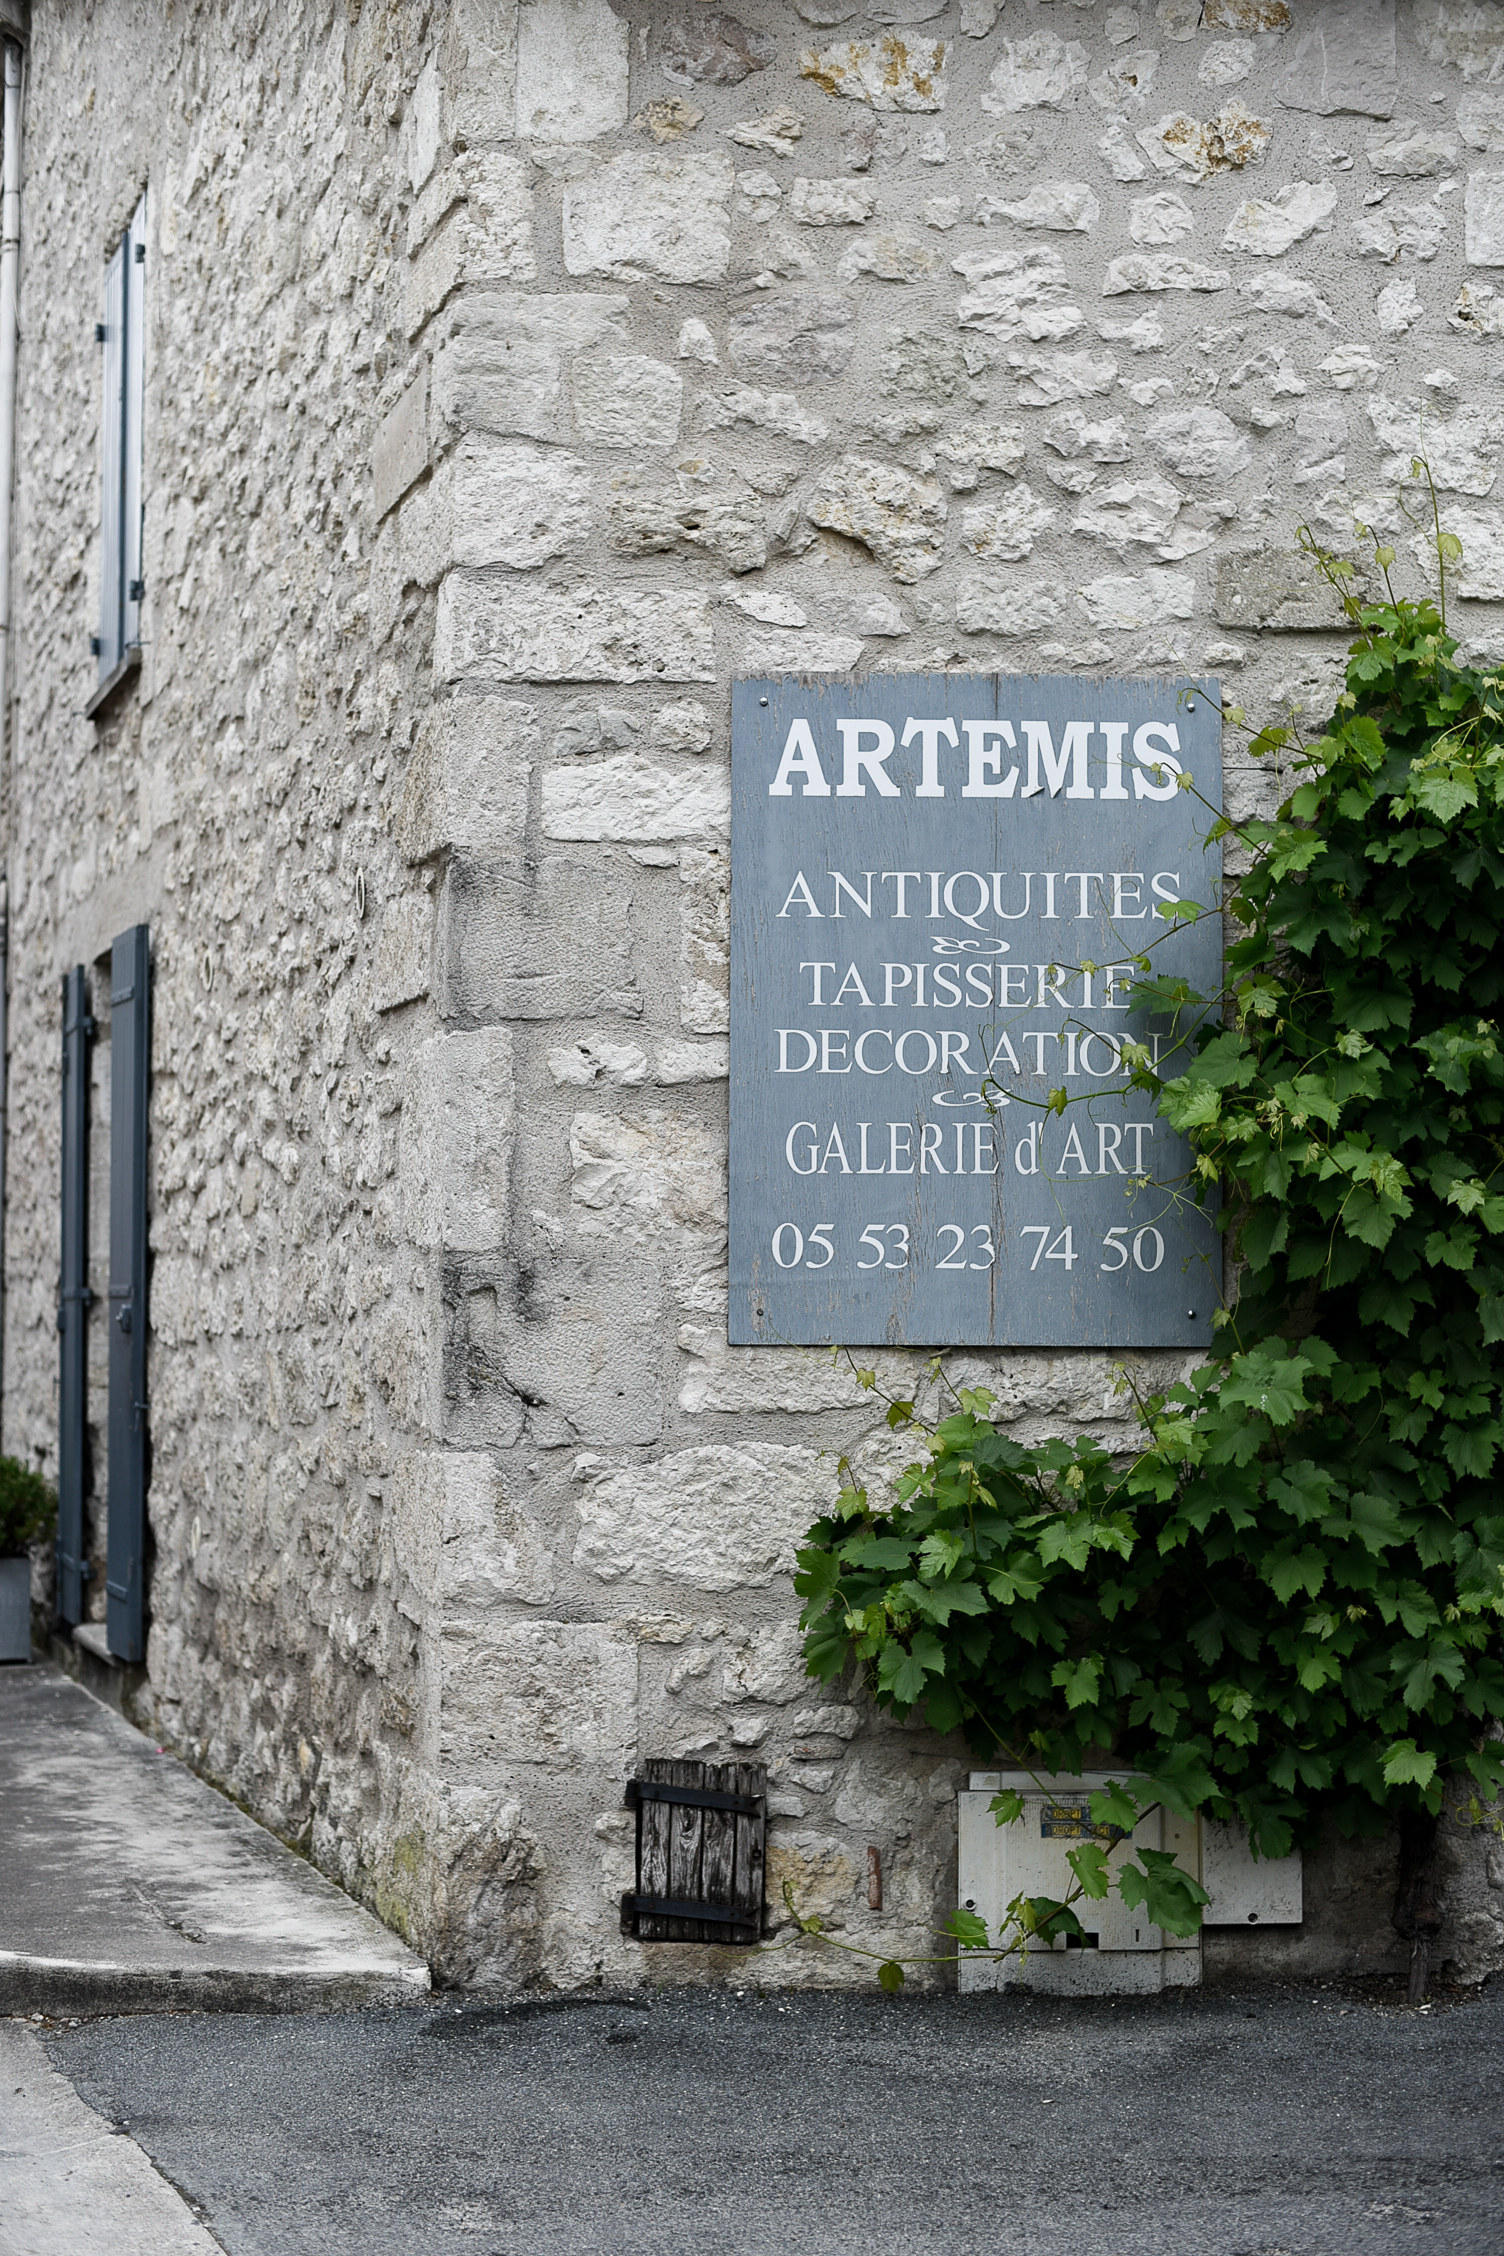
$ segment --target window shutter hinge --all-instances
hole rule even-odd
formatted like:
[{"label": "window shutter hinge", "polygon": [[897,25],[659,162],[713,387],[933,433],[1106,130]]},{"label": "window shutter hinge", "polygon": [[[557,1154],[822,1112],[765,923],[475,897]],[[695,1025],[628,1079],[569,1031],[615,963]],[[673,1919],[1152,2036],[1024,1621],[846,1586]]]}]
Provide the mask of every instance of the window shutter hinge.
[{"label": "window shutter hinge", "polygon": [[95,341],[98,345],[106,342],[107,332],[105,322],[96,322],[94,326]]},{"label": "window shutter hinge", "polygon": [[89,639],[90,652],[92,656],[97,657],[101,655],[102,645],[100,636],[92,635]]},{"label": "window shutter hinge", "polygon": [[136,579],[129,582],[128,587],[128,600],[132,602],[139,602],[144,599],[145,588],[143,579]]},{"label": "window shutter hinge", "polygon": [[134,259],[136,264],[144,264],[146,257],[146,247],[144,242],[138,242],[134,248]]}]

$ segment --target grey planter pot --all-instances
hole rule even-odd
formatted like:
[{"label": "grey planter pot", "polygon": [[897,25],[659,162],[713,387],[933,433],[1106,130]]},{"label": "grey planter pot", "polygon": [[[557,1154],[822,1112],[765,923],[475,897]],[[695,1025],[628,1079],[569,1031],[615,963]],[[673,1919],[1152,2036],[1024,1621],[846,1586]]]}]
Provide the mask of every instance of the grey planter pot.
[{"label": "grey planter pot", "polygon": [[31,1652],[30,1611],[31,1564],[28,1557],[0,1557],[0,1662],[29,1661]]}]

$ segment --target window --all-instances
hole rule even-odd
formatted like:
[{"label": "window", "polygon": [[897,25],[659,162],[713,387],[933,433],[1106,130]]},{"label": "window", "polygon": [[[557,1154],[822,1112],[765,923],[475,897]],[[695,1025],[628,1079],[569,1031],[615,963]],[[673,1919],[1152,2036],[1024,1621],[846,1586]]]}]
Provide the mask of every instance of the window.
[{"label": "window", "polygon": [[96,332],[103,349],[101,607],[96,647],[101,685],[139,655],[142,593],[142,420],[144,373],[144,312],[147,200],[144,193],[105,270],[104,317]]}]

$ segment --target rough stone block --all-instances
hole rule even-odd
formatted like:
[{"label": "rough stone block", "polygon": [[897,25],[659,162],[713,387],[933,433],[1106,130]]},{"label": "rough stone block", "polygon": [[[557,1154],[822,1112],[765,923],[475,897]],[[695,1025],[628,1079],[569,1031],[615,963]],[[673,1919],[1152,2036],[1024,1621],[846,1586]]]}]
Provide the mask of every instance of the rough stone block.
[{"label": "rough stone block", "polygon": [[492,1026],[473,1031],[444,1033],[423,1044],[415,1053],[404,1084],[400,1148],[400,1171],[408,1236],[419,1248],[465,1253],[499,1247],[507,1238],[515,1110],[511,1037],[505,1028]]},{"label": "rough stone block", "polygon": [[426,891],[415,891],[386,903],[377,948],[373,995],[376,1011],[388,1011],[429,994],[434,924],[433,897]]},{"label": "rough stone block", "polygon": [[463,571],[450,572],[441,586],[435,633],[435,673],[440,682],[713,681],[714,644],[709,597],[686,588],[606,590],[586,585],[571,590],[499,584]]},{"label": "rough stone block", "polygon": [[1194,611],[1195,583],[1190,576],[1154,569],[1141,574],[1102,576],[1079,590],[1080,603],[1091,627],[1120,631],[1149,628],[1168,618],[1189,618]]},{"label": "rough stone block", "polygon": [[1204,0],[1200,12],[1200,22],[1206,29],[1261,34],[1282,34],[1291,27],[1292,17],[1288,0]]},{"label": "rough stone block", "polygon": [[723,1081],[729,1078],[729,1043],[723,1037],[687,1043],[663,1043],[656,1051],[653,1064],[653,1077],[660,1086],[672,1086]]},{"label": "rough stone block", "polygon": [[[854,636],[903,637],[911,630],[902,610],[891,594],[857,580],[855,584],[844,588],[838,583],[826,589],[817,600],[821,624]],[[1007,450],[1009,434],[1003,426],[988,427],[995,436],[978,442],[1001,455]],[[990,461],[988,467],[1004,468],[1002,461]]]},{"label": "rough stone block", "polygon": [[450,333],[433,360],[432,395],[436,421],[454,431],[473,429],[545,439],[565,438],[568,429],[563,397],[565,364],[570,355],[626,340],[630,300],[622,295],[576,292],[549,297],[499,293],[464,299],[456,309]]},{"label": "rough stone block", "polygon": [[415,195],[423,188],[437,163],[442,141],[442,87],[436,55],[431,54],[416,82],[404,122],[404,141],[410,183]]},{"label": "rough stone block", "polygon": [[1300,551],[1262,549],[1218,556],[1214,569],[1214,609],[1218,623],[1229,628],[1298,631],[1342,628],[1347,624],[1340,600],[1328,582],[1319,575],[1313,560]]},{"label": "rough stone block", "polygon": [[450,698],[430,711],[420,732],[398,810],[395,836],[406,861],[416,865],[448,850],[483,859],[522,854],[532,759],[537,737],[537,715],[532,706],[495,698]]},{"label": "rough stone block", "polygon": [[829,424],[806,413],[793,392],[767,392],[745,385],[727,385],[716,393],[703,393],[696,404],[696,421],[702,432],[745,425],[807,445],[817,445],[829,435]]},{"label": "rough stone block", "polygon": [[1035,539],[1055,521],[1056,510],[1034,494],[1028,484],[1021,484],[998,501],[966,509],[963,516],[961,539],[963,547],[978,557],[992,561],[1018,561],[1031,552]]},{"label": "rough stone block", "polygon": [[895,283],[915,283],[926,279],[937,271],[939,262],[934,251],[910,229],[888,228],[868,232],[851,244],[837,263],[836,277],[843,282],[870,276],[879,281]]},{"label": "rough stone block", "polygon": [[575,361],[571,379],[576,432],[582,439],[615,448],[667,447],[678,441],[684,382],[672,365],[641,355],[588,356]]},{"label": "rough stone block", "polygon": [[1465,244],[1467,261],[1470,265],[1492,267],[1504,265],[1504,174],[1476,172],[1468,177],[1465,204]]},{"label": "rough stone block", "polygon": [[938,112],[945,107],[946,85],[941,73],[945,55],[945,41],[909,39],[891,31],[871,41],[855,41],[800,53],[800,76],[814,81],[828,95],[869,104],[879,112]]},{"label": "rough stone block", "polygon": [[871,219],[877,207],[877,189],[869,182],[852,178],[816,179],[800,176],[793,180],[789,193],[787,211],[789,219],[796,224],[817,228],[838,225],[860,224]]},{"label": "rough stone block", "polygon": [[572,275],[602,274],[623,281],[660,280],[678,284],[715,282],[725,278],[730,258],[730,203],[733,185],[732,161],[719,156],[666,156],[633,152],[615,158],[591,175],[566,187],[562,204],[565,269]]},{"label": "rough stone block", "polygon": [[392,1526],[398,1562],[428,1603],[479,1612],[511,1600],[534,1606],[549,1604],[557,1581],[553,1557],[537,1522],[507,1497],[502,1475],[489,1455],[456,1451],[407,1455],[397,1461],[392,1484]]},{"label": "rough stone block", "polygon": [[1062,409],[1044,429],[1045,445],[1067,459],[1085,457],[1098,464],[1117,463],[1128,459],[1132,451],[1127,428],[1120,417],[1106,416],[1094,423],[1079,406]]},{"label": "rough stone block", "polygon": [[1442,491],[1461,492],[1481,497],[1490,493],[1496,480],[1501,431],[1494,414],[1480,402],[1465,400],[1449,416],[1440,415],[1431,402],[1395,402],[1376,392],[1364,403],[1378,445],[1390,450],[1383,463],[1383,476],[1396,482],[1408,477],[1411,459],[1424,454],[1434,483]]},{"label": "rough stone block", "polygon": [[407,335],[413,338],[453,291],[462,286],[501,281],[532,282],[536,277],[532,216],[532,194],[525,162],[493,151],[470,151],[455,160],[453,192],[461,198],[411,259],[404,286],[404,320]]},{"label": "rough stone block", "polygon": [[1117,381],[1117,363],[1112,357],[1085,352],[1010,353],[1009,361],[1019,380],[1018,403],[1029,408],[1055,405],[1064,400],[1080,399],[1108,393]]},{"label": "rough stone block", "polygon": [[1133,202],[1130,209],[1129,232],[1134,242],[1145,247],[1167,246],[1180,241],[1193,232],[1195,218],[1179,193],[1167,190]]},{"label": "rough stone block", "polygon": [[474,1786],[508,1774],[517,1766],[546,1769],[551,1775],[588,1772],[616,1802],[635,1759],[638,1661],[631,1632],[600,1624],[528,1620],[448,1623],[443,1631],[443,1766]]},{"label": "rough stone block", "polygon": [[374,501],[377,518],[383,517],[426,470],[428,462],[427,423],[428,376],[426,363],[417,378],[410,384],[379,426],[372,452]]},{"label": "rough stone block", "polygon": [[541,1242],[525,1263],[460,1264],[445,1283],[451,1324],[446,1351],[446,1388],[453,1432],[480,1439],[496,1397],[525,1404],[528,1437],[538,1447],[652,1444],[662,1433],[663,1318],[657,1266],[640,1251],[576,1245],[551,1253]]},{"label": "rough stone block", "polygon": [[1159,293],[1168,291],[1211,292],[1229,288],[1232,278],[1229,270],[1211,268],[1178,254],[1137,253],[1121,256],[1110,261],[1104,276],[1102,294],[1108,296],[1138,292]]},{"label": "rough stone block", "polygon": [[802,1637],[795,1622],[785,1622],[757,1633],[740,1643],[721,1674],[721,1699],[732,1708],[750,1701],[775,1706],[787,1706],[808,1692],[810,1681],[803,1662]]},{"label": "rough stone block", "polygon": [[698,552],[719,558],[733,574],[759,570],[768,560],[763,508],[754,492],[728,472],[708,486],[650,491],[628,489],[612,497],[609,518],[611,547],[626,557]]},{"label": "rough stone block", "polygon": [[1154,125],[1138,129],[1134,138],[1157,169],[1197,183],[1262,161],[1272,135],[1271,123],[1252,114],[1238,101],[1231,101],[1214,117],[1203,122],[1184,112],[1162,116]]},{"label": "rough stone block", "polygon": [[1091,490],[1074,520],[1072,530],[1101,539],[1121,553],[1136,545],[1155,548],[1166,562],[1185,552],[1171,549],[1177,519],[1184,497],[1167,480],[1152,475],[1136,479],[1125,479]]},{"label": "rough stone block", "polygon": [[1055,580],[1008,580],[972,575],[961,578],[957,587],[956,622],[961,633],[993,633],[1009,636],[1036,633],[1055,628],[1068,618],[1068,597],[1064,584]]},{"label": "rough stone block", "polygon": [[727,1201],[726,1162],[721,1137],[695,1121],[681,1115],[647,1112],[634,1123],[617,1115],[583,1111],[575,1115],[570,1126],[571,1200],[581,1235],[647,1242],[686,1230],[724,1235]]},{"label": "rough stone block", "polygon": [[472,429],[550,439],[565,436],[563,409],[563,362],[554,345],[525,338],[495,338],[465,332],[443,347],[433,363],[433,396],[435,419],[457,431]]},{"label": "rough stone block", "polygon": [[478,146],[511,138],[514,130],[516,101],[517,0],[451,0],[444,21],[444,34],[440,47],[446,138],[457,147]]},{"label": "rough stone block", "polygon": [[525,440],[468,433],[435,481],[441,557],[434,579],[450,566],[477,567],[500,565],[516,570],[534,570],[552,558],[578,552],[586,546],[592,530],[591,479],[585,464],[576,456]]},{"label": "rough stone block", "polygon": [[1395,0],[1323,0],[1311,17],[1276,88],[1277,98],[1285,108],[1328,116],[1346,112],[1386,119],[1392,117],[1398,94]]},{"label": "rough stone block", "polygon": [[664,28],[659,45],[659,62],[665,76],[684,84],[722,86],[741,84],[752,72],[767,69],[775,59],[776,47],[769,35],[750,29],[725,12],[703,12],[673,20]]},{"label": "rough stone block", "polygon": [[635,1017],[643,1010],[633,965],[631,883],[612,871],[587,868],[561,856],[545,855],[535,862],[501,864],[455,862],[445,880],[444,1014],[526,1020],[588,1019],[602,1013]]},{"label": "rough stone block", "polygon": [[[1452,593],[1464,599],[1493,602],[1504,601],[1504,527],[1496,517],[1479,510],[1466,510],[1453,505],[1442,511],[1442,530],[1457,537],[1462,547],[1462,558],[1451,570],[1448,584]],[[1434,536],[1428,528],[1413,536],[1410,545],[1427,577],[1434,580],[1436,569]]]},{"label": "rough stone block", "polygon": [[578,1504],[580,1531],[574,1550],[574,1565],[603,1583],[652,1587],[667,1584],[714,1594],[763,1588],[792,1571],[794,1546],[835,1495],[835,1469],[813,1450],[754,1443],[740,1448],[705,1446],[673,1452],[652,1462],[613,1468],[596,1457],[581,1457],[576,1469],[586,1486]]},{"label": "rough stone block", "polygon": [[1346,472],[1347,418],[1340,405],[1336,401],[1320,400],[1304,403],[1296,418],[1292,453],[1295,466],[1294,485],[1315,483],[1325,488],[1343,482]]},{"label": "rough stone block", "polygon": [[700,1324],[681,1326],[677,1347],[692,1360],[679,1388],[678,1405],[688,1415],[760,1413],[808,1414],[832,1410],[871,1410],[873,1397],[863,1392],[847,1365],[833,1363],[828,1351],[768,1347],[734,1348],[727,1345],[723,1332]]},{"label": "rough stone block", "polygon": [[[984,377],[992,357],[992,347],[974,337],[957,337],[950,331],[923,322],[886,329],[879,364],[882,391],[891,398],[915,397],[944,404],[959,396],[971,405],[982,406],[986,397]],[[1059,265],[1059,289],[1068,287],[1059,254],[1049,254]],[[1031,267],[1038,261],[1038,252],[1029,254]],[[1056,276],[1053,266],[1049,271],[1052,283]]]},{"label": "rough stone block", "polygon": [[548,1069],[554,1084],[560,1087],[640,1087],[650,1078],[650,1067],[647,1052],[634,1043],[616,1042],[604,1037],[590,1037],[548,1051]]},{"label": "rough stone block", "polygon": [[1278,191],[1271,199],[1249,199],[1237,209],[1222,238],[1222,248],[1265,257],[1280,257],[1315,232],[1329,233],[1336,202],[1336,190],[1329,182],[1313,183],[1297,181]]},{"label": "rough stone block", "polygon": [[1061,232],[1091,232],[1101,217],[1101,204],[1089,184],[1077,181],[1052,181],[1033,184],[1023,197],[1010,200],[985,199],[985,218],[1001,218],[1026,229],[1043,229]]},{"label": "rough stone block", "polygon": [[798,292],[775,295],[734,316],[727,329],[727,354],[740,375],[778,382],[802,384],[840,374],[849,364],[854,347],[855,300],[841,293]]},{"label": "rough stone block", "polygon": [[1312,283],[1281,271],[1255,274],[1237,284],[1238,294],[1248,300],[1259,311],[1283,314],[1294,318],[1313,317],[1320,327],[1336,327],[1336,315]]},{"label": "rough stone block", "polygon": [[1085,321],[1077,305],[1059,303],[1071,285],[1061,255],[1051,247],[1035,246],[1022,251],[999,250],[965,253],[952,262],[954,270],[964,275],[969,287],[957,306],[958,325],[1001,340],[1024,338],[1037,342],[1073,335]]},{"label": "rough stone block", "polygon": [[1423,53],[1433,62],[1458,68],[1466,83],[1497,83],[1504,75],[1504,23],[1492,8],[1477,4],[1477,0],[1421,0],[1415,11],[1415,30]]},{"label": "rough stone block", "polygon": [[657,767],[636,755],[545,769],[542,788],[543,834],[557,840],[644,843],[675,840],[704,841],[725,838],[730,826],[730,778],[724,770],[702,764],[690,771]]},{"label": "rough stone block", "polygon": [[626,126],[628,113],[629,25],[603,0],[523,0],[518,10],[516,131],[519,138],[545,143],[581,143]]},{"label": "rough stone block", "polygon": [[944,526],[949,508],[937,482],[894,465],[847,454],[823,473],[805,506],[811,522],[859,541],[902,582],[911,584],[937,570],[943,559]]},{"label": "rough stone block", "polygon": [[1458,102],[1456,116],[1457,127],[1462,139],[1471,149],[1490,154],[1504,153],[1504,98],[1486,94],[1468,94]]},{"label": "rough stone block", "polygon": [[725,1035],[729,1029],[729,857],[726,851],[688,846],[680,851],[680,960],[685,976],[680,992],[680,1023],[686,1032],[702,1035]]},{"label": "rough stone block", "polygon": [[1160,416],[1151,421],[1145,433],[1149,446],[1168,470],[1188,479],[1223,479],[1234,476],[1249,466],[1253,453],[1249,442],[1224,413],[1214,408],[1198,406]]},{"label": "rough stone block", "polygon": [[1039,31],[1015,40],[1004,39],[982,100],[982,108],[996,116],[1010,116],[1025,111],[1042,108],[1059,111],[1067,108],[1086,81],[1087,52],[1080,42],[1064,40],[1051,31]]},{"label": "rough stone block", "polygon": [[1454,169],[1461,149],[1457,136],[1440,130],[1436,126],[1409,120],[1392,124],[1367,134],[1364,150],[1370,170],[1381,177],[1424,178]]},{"label": "rough stone block", "polygon": [[1379,294],[1375,307],[1376,324],[1384,335],[1396,338],[1404,335],[1422,319],[1424,311],[1413,280],[1407,277],[1388,285]]}]

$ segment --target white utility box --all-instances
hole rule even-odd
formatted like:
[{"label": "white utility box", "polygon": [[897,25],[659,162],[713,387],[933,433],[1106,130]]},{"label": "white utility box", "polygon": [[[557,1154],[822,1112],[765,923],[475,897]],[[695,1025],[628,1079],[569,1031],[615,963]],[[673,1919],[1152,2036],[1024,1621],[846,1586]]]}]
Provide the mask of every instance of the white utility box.
[{"label": "white utility box", "polygon": [[[1067,1853],[1086,1840],[1108,1838],[1091,1821],[1089,1797],[1123,1774],[1036,1777],[1024,1771],[973,1772],[969,1790],[958,1795],[960,1903],[984,1919],[996,1940],[1008,1905],[1019,1894],[1063,1899],[1075,1884]],[[1031,1941],[1023,1958],[960,1960],[959,1987],[964,1992],[998,1989],[1025,1979],[1034,1989],[1056,1992],[1142,1993],[1200,1983],[1200,1938],[1170,1935],[1124,1904],[1114,1885],[1107,1898],[1074,1905],[1088,1940]],[[1179,1864],[1210,1891],[1205,1924],[1297,1923],[1302,1917],[1300,1859],[1254,1860],[1243,1829],[1182,1819],[1162,1808],[1151,1813],[1132,1834],[1132,1844],[1173,1852]],[[988,1807],[995,1793],[1016,1791],[1025,1801],[1022,1816],[999,1827]]]}]

